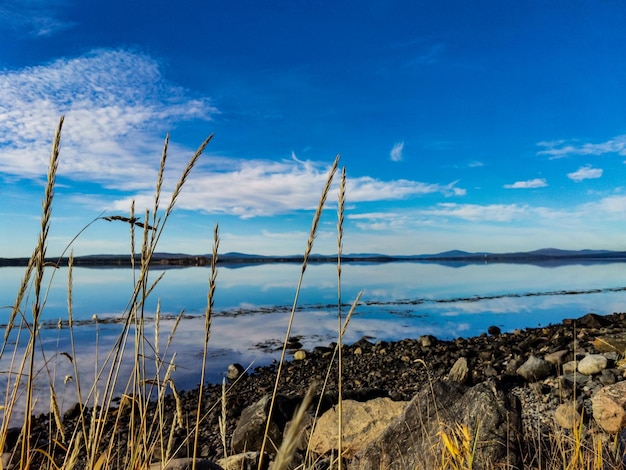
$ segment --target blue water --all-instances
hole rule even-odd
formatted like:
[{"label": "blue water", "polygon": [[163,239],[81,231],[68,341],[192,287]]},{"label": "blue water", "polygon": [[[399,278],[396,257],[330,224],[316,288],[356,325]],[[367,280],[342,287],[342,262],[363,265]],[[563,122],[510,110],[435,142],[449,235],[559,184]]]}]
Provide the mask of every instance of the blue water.
[{"label": "blue water", "polygon": [[[361,302],[351,320],[344,342],[353,342],[366,335],[376,340],[395,340],[429,334],[445,339],[482,334],[491,325],[497,325],[504,331],[559,322],[565,318],[577,318],[589,312],[608,314],[626,310],[626,263],[544,265],[518,264],[477,264],[465,266],[404,262],[376,264],[344,264],[342,274],[342,316],[346,314],[359,291],[363,291]],[[224,266],[219,267],[209,345],[208,381],[221,382],[228,364],[234,362],[255,366],[266,364],[280,355],[275,349],[284,338],[301,267],[296,264],[266,264],[233,268]],[[184,311],[185,317],[178,327],[166,356],[176,355],[175,381],[179,389],[190,389],[199,383],[209,274],[207,266],[151,271],[152,282],[164,271],[164,276],[149,298],[144,311],[146,335],[154,347],[155,311],[160,301],[159,348],[162,355],[174,321],[170,318]],[[82,374],[93,377],[97,366],[102,364],[122,326],[114,321],[124,319],[133,287],[133,272],[127,268],[73,268],[73,316],[77,326],[74,330],[76,357]],[[320,264],[307,267],[291,334],[301,336],[305,350],[337,340],[337,272],[334,264]],[[45,283],[47,296],[42,316],[42,343],[46,358],[40,361],[40,372],[44,380],[44,361],[60,379],[73,373],[73,368],[62,352],[71,353],[68,328],[57,329],[58,320],[68,320],[68,268],[49,270]],[[0,323],[3,332],[25,268],[4,267],[0,271]],[[0,372],[8,370],[8,360],[15,347],[20,353],[22,346],[13,334],[8,349],[0,360]],[[31,321],[32,291],[20,309],[25,319]]]}]

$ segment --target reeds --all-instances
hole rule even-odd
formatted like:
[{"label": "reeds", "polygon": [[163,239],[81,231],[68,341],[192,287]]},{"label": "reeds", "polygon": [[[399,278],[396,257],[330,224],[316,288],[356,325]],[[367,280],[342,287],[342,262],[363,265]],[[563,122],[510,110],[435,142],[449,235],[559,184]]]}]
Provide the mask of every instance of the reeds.
[{"label": "reeds", "polygon": [[[171,436],[164,433],[167,428],[173,429],[182,423],[182,416],[176,412],[176,423],[166,423],[163,408],[166,387],[170,388],[179,402],[171,376],[174,367],[175,355],[168,359],[171,340],[182,314],[178,316],[164,351],[159,350],[160,307],[155,314],[155,340],[151,342],[145,330],[146,300],[163,276],[149,282],[149,266],[165,225],[191,172],[212,136],[205,140],[191,158],[173,190],[169,204],[161,216],[160,203],[169,138],[166,137],[159,169],[152,214],[147,210],[142,221],[135,215],[133,202],[129,217],[115,215],[101,218],[108,221],[127,223],[130,227],[131,243],[131,263],[135,258],[135,227],[141,227],[140,262],[132,293],[125,312],[122,331],[102,365],[96,360],[95,375],[86,393],[77,363],[73,328],[73,254],[68,257],[68,327],[72,353],[61,353],[74,365],[71,380],[75,385],[80,408],[78,425],[69,431],[63,422],[53,377],[48,371],[51,425],[58,438],[50,442],[47,450],[32,448],[31,434],[35,400],[35,358],[39,350],[39,332],[41,315],[45,307],[46,291],[43,285],[44,273],[49,267],[46,261],[46,250],[50,227],[63,121],[61,117],[54,137],[42,207],[41,226],[36,248],[30,259],[7,323],[0,358],[7,352],[8,339],[13,333],[18,337],[7,376],[7,381],[0,432],[0,447],[6,448],[8,430],[19,399],[23,397],[24,418],[19,439],[19,455],[11,459],[21,468],[41,467],[60,468],[73,468],[81,454],[89,468],[110,468],[113,463],[124,468],[140,468],[149,463],[157,451],[160,461],[169,458],[171,450]],[[123,409],[128,406],[131,426],[123,456],[115,449],[116,439],[106,438],[105,432],[111,417],[112,404],[121,375],[121,363],[128,360],[129,353],[134,366],[115,419],[114,430],[118,428]],[[22,355],[18,355],[18,345],[23,335],[28,340]],[[153,355],[155,375],[151,376],[146,358]],[[215,289],[215,269],[212,270],[210,297]],[[156,406],[155,418],[148,419],[150,406]],[[27,315],[23,305],[28,301],[31,305],[31,316]],[[44,366],[48,370],[46,352],[41,348]],[[60,459],[55,457],[60,451],[65,456]],[[216,258],[217,245],[214,252],[214,263]],[[207,322],[207,335],[211,325]]]},{"label": "reeds", "polygon": [[[39,238],[26,269],[7,322],[0,357],[12,353],[1,410],[4,418],[0,427],[0,449],[16,451],[11,463],[17,468],[72,469],[80,465],[95,470],[107,468],[143,469],[156,460],[165,465],[186,446],[195,468],[201,430],[210,414],[221,404],[221,415],[218,420],[224,455],[228,453],[227,404],[228,390],[224,383],[219,403],[205,403],[203,395],[218,270],[219,231],[215,226],[205,314],[203,352],[195,412],[185,414],[180,395],[172,377],[176,362],[176,353],[171,351],[172,341],[184,312],[178,314],[163,346],[161,339],[162,320],[160,301],[154,313],[147,311],[146,302],[164,275],[151,279],[150,265],[165,226],[194,167],[213,136],[208,137],[196,151],[181,174],[165,209],[161,208],[165,167],[168,158],[169,134],[165,139],[157,176],[153,207],[138,216],[132,203],[129,215],[113,215],[97,218],[86,226],[98,220],[127,224],[130,236],[130,255],[133,268],[133,286],[123,317],[121,332],[101,365],[97,355],[93,380],[82,376],[77,361],[74,333],[73,290],[73,253],[69,257],[67,288],[68,322],[70,351],[56,354],[72,364],[72,379],[79,405],[78,417],[69,428],[62,415],[59,397],[45,359],[43,368],[49,379],[50,436],[54,436],[46,448],[33,447],[31,436],[35,403],[36,353],[47,354],[40,346],[40,318],[46,304],[44,273],[54,267],[46,263],[47,240],[49,236],[63,121],[61,117],[54,137],[42,207]],[[337,342],[320,392],[317,384],[311,384],[280,447],[276,449],[273,470],[288,468],[300,439],[301,428],[312,405],[313,395],[319,391],[320,399],[313,413],[313,428],[321,406],[321,399],[330,381],[336,379],[338,394],[338,430],[337,457],[330,460],[333,468],[342,468],[343,336],[360,301],[360,292],[344,317],[341,285],[346,191],[346,169],[342,168],[337,203]],[[548,452],[542,452],[541,460],[531,455],[527,460],[532,468],[581,470],[619,467],[616,443],[604,443],[586,434],[582,421],[570,432],[554,430]],[[433,469],[469,469],[473,467],[479,426],[473,433],[466,425],[441,427],[438,451],[429,456]],[[259,467],[267,446],[267,436],[282,373],[303,279],[317,234],[322,213],[340,161],[338,155],[330,169],[313,218],[277,369]],[[24,415],[18,442],[12,449],[6,449],[11,419],[20,400],[24,403]],[[132,372],[127,378],[122,375],[122,361],[132,361]],[[166,411],[166,401],[171,391],[176,409],[173,415]],[[187,431],[185,442],[175,444],[175,432],[180,429]],[[307,449],[302,468],[313,468],[314,460]],[[117,409],[113,403],[121,384],[124,390]],[[146,322],[154,319],[154,332],[152,336],[146,331]],[[10,335],[19,338],[12,352],[8,347]],[[25,349],[18,355],[18,343],[26,339]],[[118,433],[124,427],[128,428],[123,442]],[[134,263],[139,250],[139,263]]]}]

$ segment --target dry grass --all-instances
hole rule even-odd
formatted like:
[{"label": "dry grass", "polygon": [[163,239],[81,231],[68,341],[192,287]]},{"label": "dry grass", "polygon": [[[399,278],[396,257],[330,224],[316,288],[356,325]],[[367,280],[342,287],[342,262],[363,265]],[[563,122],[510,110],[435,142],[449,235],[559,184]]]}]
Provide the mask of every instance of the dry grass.
[{"label": "dry grass", "polygon": [[[137,217],[133,202],[128,216],[112,215],[95,219],[127,224],[130,236],[130,253],[134,279],[120,334],[102,362],[96,361],[93,377],[83,377],[79,371],[74,334],[73,291],[73,254],[69,255],[67,293],[70,353],[56,353],[56,358],[72,363],[72,375],[67,379],[74,388],[80,406],[76,425],[68,428],[61,414],[61,396],[54,387],[56,370],[41,343],[39,334],[40,318],[46,304],[45,272],[55,267],[46,264],[46,250],[49,234],[63,122],[61,118],[53,141],[37,244],[27,266],[8,319],[0,356],[10,355],[10,368],[7,372],[0,430],[0,446],[8,450],[9,427],[19,405],[25,411],[12,461],[16,468],[72,469],[80,464],[95,470],[105,468],[144,469],[153,461],[166,463],[185,448],[196,464],[201,426],[220,405],[219,429],[225,456],[228,452],[226,422],[228,390],[224,382],[220,403],[203,403],[203,393],[199,390],[193,422],[186,422],[181,398],[172,377],[177,355],[171,350],[172,340],[183,315],[181,310],[168,334],[165,344],[161,341],[161,312],[159,303],[154,313],[146,310],[146,302],[163,276],[152,279],[149,267],[163,231],[190,174],[212,137],[207,138],[193,155],[181,175],[165,208],[161,208],[164,174],[168,157],[169,135],[165,139],[159,167],[152,209]],[[312,384],[274,458],[273,470],[288,468],[300,439],[301,427],[313,406],[313,429],[322,403],[310,405],[315,391],[323,396],[329,382],[336,379],[339,397],[337,457],[331,460],[331,468],[342,469],[343,427],[341,402],[343,385],[342,338],[360,301],[360,293],[345,316],[342,307],[342,261],[346,191],[346,171],[343,167],[339,184],[337,212],[337,345],[320,391]],[[585,429],[581,421],[580,426],[569,432],[554,429],[551,438],[541,451],[527,460],[530,468],[580,470],[619,468],[616,442],[605,442]],[[441,426],[436,452],[428,458],[434,469],[473,469],[479,427],[473,431],[462,425]],[[268,444],[267,437],[303,279],[318,230],[320,219],[340,161],[338,155],[331,167],[316,210],[305,248],[304,257],[277,369],[265,436],[261,449],[262,456]],[[37,396],[34,381],[38,354],[44,361],[43,373],[49,381],[50,436],[54,436],[46,448],[35,447],[30,439]],[[199,381],[204,383],[215,291],[217,286],[219,237],[216,225],[208,287],[202,360]],[[174,432],[182,428],[189,429],[186,440],[175,445]],[[308,448],[302,468],[313,468],[316,460]],[[177,409],[173,415],[166,410],[166,400],[172,394]],[[126,377],[122,372],[122,361],[132,361],[132,372]],[[115,406],[114,398],[121,386],[124,391],[119,405]],[[148,319],[154,322],[153,335],[146,330]],[[11,336],[19,338],[11,351]],[[118,436],[124,426],[128,426],[123,438]],[[20,340],[27,340],[23,350],[19,349]],[[140,260],[135,264],[137,249]]]}]

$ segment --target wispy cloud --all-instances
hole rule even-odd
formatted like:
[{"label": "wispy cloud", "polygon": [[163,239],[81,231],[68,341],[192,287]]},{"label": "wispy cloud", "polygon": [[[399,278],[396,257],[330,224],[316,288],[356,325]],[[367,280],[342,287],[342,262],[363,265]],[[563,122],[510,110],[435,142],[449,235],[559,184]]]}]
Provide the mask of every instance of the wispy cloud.
[{"label": "wispy cloud", "polygon": [[526,189],[546,187],[547,183],[546,179],[542,178],[538,178],[529,180],[522,181],[518,181],[514,183],[510,184],[505,184],[503,187],[507,189]]},{"label": "wispy cloud", "polygon": [[580,182],[586,179],[596,179],[601,177],[603,173],[603,170],[598,168],[594,168],[589,165],[585,165],[587,166],[580,167],[577,171],[567,174],[568,178],[576,182]]},{"label": "wispy cloud", "polygon": [[[192,173],[186,188],[179,201],[180,208],[209,213],[234,215],[243,218],[284,214],[300,210],[310,210],[317,206],[320,188],[324,186],[328,168],[326,163],[308,161],[304,162],[296,159],[279,161],[255,160],[238,160],[232,159],[226,161],[232,166],[228,169],[224,168],[225,160],[220,171],[212,171],[210,164],[201,171]],[[347,191],[350,203],[399,200],[431,194],[440,194],[446,197],[465,195],[465,189],[456,187],[457,181],[444,185],[405,180],[397,180],[385,181],[365,176],[350,178],[347,184]],[[153,195],[151,188],[113,202],[111,207],[116,210],[127,210],[133,198],[138,208],[151,207]]]},{"label": "wispy cloud", "polygon": [[468,204],[446,203],[440,203],[434,208],[420,211],[421,214],[432,216],[460,218],[459,219],[474,221],[508,222],[514,219],[527,216],[530,210],[528,206],[522,206],[515,204],[492,204],[488,205]]},{"label": "wispy cloud", "polygon": [[[444,54],[445,50],[445,45],[442,43],[438,43],[434,44],[430,44],[426,46],[422,46],[415,56],[409,61],[409,66],[418,66],[431,65],[441,60]],[[419,41],[420,43],[423,41]]]},{"label": "wispy cloud", "polygon": [[404,141],[395,143],[393,147],[390,152],[390,159],[395,162],[401,161],[403,159],[403,155]]},{"label": "wispy cloud", "polygon": [[470,168],[474,168],[483,167],[484,165],[484,163],[480,161],[473,161],[468,164],[469,169]]},{"label": "wispy cloud", "polygon": [[4,2],[0,7],[0,24],[4,28],[14,31],[19,35],[35,37],[47,37],[74,26],[74,23],[63,19],[59,13],[66,6],[68,2],[64,0],[21,0]]},{"label": "wispy cloud", "polygon": [[185,90],[170,83],[161,76],[158,62],[143,54],[122,50],[96,50],[84,56],[71,59],[61,59],[49,64],[0,73],[0,147],[3,157],[0,161],[0,172],[27,178],[37,178],[46,172],[49,142],[60,115],[67,116],[63,139],[63,157],[58,171],[64,176],[104,183],[146,180],[146,174],[154,174],[154,165],[145,159],[146,155],[159,155],[161,143],[165,133],[176,121],[194,119],[209,119],[218,112],[207,97],[193,97]]},{"label": "wispy cloud", "polygon": [[606,154],[615,153],[621,156],[626,156],[626,135],[619,135],[605,142],[599,143],[585,143],[581,144],[575,143],[569,143],[563,140],[547,142],[540,142],[536,145],[545,148],[536,153],[539,155],[544,155],[548,156],[552,159],[563,158],[574,155],[594,155],[594,156]]}]

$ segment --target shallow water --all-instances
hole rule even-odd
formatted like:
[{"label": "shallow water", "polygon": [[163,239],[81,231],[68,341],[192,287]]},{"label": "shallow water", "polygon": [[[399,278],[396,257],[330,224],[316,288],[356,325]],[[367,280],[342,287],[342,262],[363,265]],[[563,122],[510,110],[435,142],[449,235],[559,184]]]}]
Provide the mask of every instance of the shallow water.
[{"label": "shallow water", "polygon": [[[626,263],[540,265],[499,263],[463,265],[405,262],[370,264],[344,264],[342,274],[342,316],[346,315],[358,292],[363,291],[362,299],[350,322],[344,341],[353,342],[366,335],[376,340],[394,340],[431,334],[443,339],[480,334],[491,325],[497,325],[504,331],[550,324],[592,312],[607,314],[626,310]],[[266,364],[280,355],[277,349],[284,339],[300,271],[300,265],[276,263],[238,267],[219,266],[209,346],[208,381],[219,382],[231,362],[254,366]],[[57,328],[58,319],[67,321],[67,268],[49,271],[47,298],[43,313],[42,346],[46,357],[39,360],[40,383],[46,384],[47,374],[55,374],[58,387],[68,389],[67,402],[71,401],[72,384],[62,384],[65,376],[74,375],[73,366],[63,353],[73,356],[79,365],[80,374],[93,382],[96,365],[102,365],[121,328],[118,321],[124,317],[133,286],[133,272],[127,268],[75,268],[73,274],[73,303],[75,350],[72,355],[68,327]],[[146,336],[150,341],[146,355],[149,368],[155,354],[148,349],[156,346],[154,317],[158,300],[161,308],[158,349],[163,354],[176,315],[183,311],[185,316],[179,325],[166,356],[176,353],[174,381],[181,390],[195,387],[199,383],[209,271],[206,266],[151,271],[152,280],[165,273],[146,304],[144,316]],[[335,341],[337,336],[337,272],[334,264],[318,264],[307,267],[291,335],[300,337],[305,349]],[[0,267],[0,307],[13,304],[24,268]],[[0,372],[5,375],[18,338],[14,334],[0,362]],[[0,309],[0,323],[4,329],[10,313],[9,307]],[[31,297],[21,307],[26,320],[30,318]],[[122,376],[130,371],[131,361],[122,361]],[[42,366],[47,361],[48,371]]]}]

